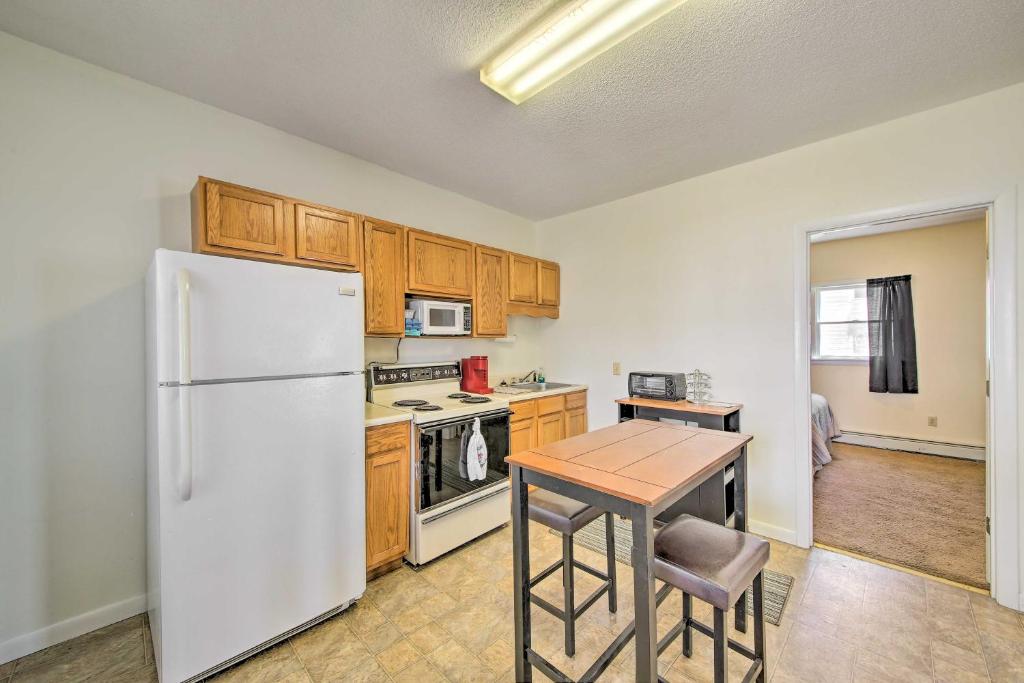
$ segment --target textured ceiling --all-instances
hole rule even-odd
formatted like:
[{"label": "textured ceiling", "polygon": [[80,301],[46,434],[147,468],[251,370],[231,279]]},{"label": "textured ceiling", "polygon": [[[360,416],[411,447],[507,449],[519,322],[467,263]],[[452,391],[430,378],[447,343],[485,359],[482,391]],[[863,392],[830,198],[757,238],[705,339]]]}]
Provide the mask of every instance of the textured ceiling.
[{"label": "textured ceiling", "polygon": [[0,3],[0,29],[85,60],[239,114],[532,219],[545,218],[593,205],[1024,80],[1024,0],[692,0],[517,108],[479,83],[477,70],[486,57],[551,4],[542,0],[302,0],[5,0]]}]

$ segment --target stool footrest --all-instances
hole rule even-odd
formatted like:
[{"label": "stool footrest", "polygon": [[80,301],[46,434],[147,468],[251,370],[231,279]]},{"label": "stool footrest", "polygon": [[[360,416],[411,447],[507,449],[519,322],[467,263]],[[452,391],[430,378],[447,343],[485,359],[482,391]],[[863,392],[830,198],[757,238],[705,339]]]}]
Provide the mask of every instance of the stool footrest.
[{"label": "stool footrest", "polygon": [[[573,619],[577,619],[610,589],[610,581],[606,580],[598,589],[584,600],[579,606],[574,609]],[[538,596],[531,591],[531,602],[537,605],[554,616],[564,621],[565,617],[565,611],[555,606],[543,598]]]},{"label": "stool footrest", "polygon": [[[757,660],[756,654],[752,650],[741,643],[732,639],[727,639],[728,647],[751,660]],[[714,632],[712,628],[696,619],[691,618],[688,620],[691,627],[710,638],[714,638]],[[686,625],[682,619],[677,625],[681,631]]]}]

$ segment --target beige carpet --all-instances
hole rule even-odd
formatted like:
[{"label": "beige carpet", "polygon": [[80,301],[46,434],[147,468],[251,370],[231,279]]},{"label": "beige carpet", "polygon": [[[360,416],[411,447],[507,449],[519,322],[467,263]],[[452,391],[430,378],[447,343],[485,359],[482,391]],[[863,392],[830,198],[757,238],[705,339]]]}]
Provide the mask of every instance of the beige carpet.
[{"label": "beige carpet", "polygon": [[833,463],[824,467],[814,479],[814,541],[970,585],[987,588],[985,577],[985,468],[983,463],[933,456],[906,453],[833,443]]}]

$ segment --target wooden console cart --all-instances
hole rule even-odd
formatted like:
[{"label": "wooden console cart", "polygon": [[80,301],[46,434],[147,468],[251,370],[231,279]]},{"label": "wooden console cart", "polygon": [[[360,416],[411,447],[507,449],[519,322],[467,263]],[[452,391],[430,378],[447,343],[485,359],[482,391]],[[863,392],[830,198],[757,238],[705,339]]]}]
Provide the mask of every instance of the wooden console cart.
[{"label": "wooden console cart", "polygon": [[[634,397],[617,399],[619,422],[635,419],[660,420],[664,418],[696,423],[700,428],[739,433],[740,428],[740,417],[741,403],[728,406],[692,403],[688,401],[666,401]],[[658,521],[667,522],[682,514],[690,514],[726,526],[735,527],[735,473],[731,465],[717,472],[689,494],[658,515]]]}]

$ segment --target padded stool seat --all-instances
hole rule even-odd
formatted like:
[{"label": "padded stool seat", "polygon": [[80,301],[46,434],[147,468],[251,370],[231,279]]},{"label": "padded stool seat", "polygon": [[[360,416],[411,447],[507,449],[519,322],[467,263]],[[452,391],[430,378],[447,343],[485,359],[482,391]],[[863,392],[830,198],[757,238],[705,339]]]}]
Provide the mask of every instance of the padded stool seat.
[{"label": "padded stool seat", "polygon": [[[749,534],[683,514],[657,532],[654,542],[654,575],[669,585],[682,591],[683,603],[683,617],[658,645],[659,654],[678,635],[682,635],[684,657],[692,657],[692,629],[714,639],[714,679],[716,683],[725,683],[729,680],[727,650],[732,649],[753,662],[742,680],[764,683],[766,676],[763,609],[763,570],[769,559],[770,547],[768,543]],[[732,606],[745,610],[747,605],[737,603],[751,584],[753,595],[753,650],[727,636],[726,615]],[[693,595],[707,602],[714,608],[714,628],[693,619],[692,603]]]},{"label": "padded stool seat", "polygon": [[530,519],[564,534],[573,534],[602,515],[604,511],[581,502],[546,490],[538,489],[529,494],[529,499],[528,511]]},{"label": "padded stool seat", "polygon": [[730,610],[768,561],[770,547],[767,542],[754,536],[684,514],[657,532],[654,543],[656,577],[722,610]]}]

